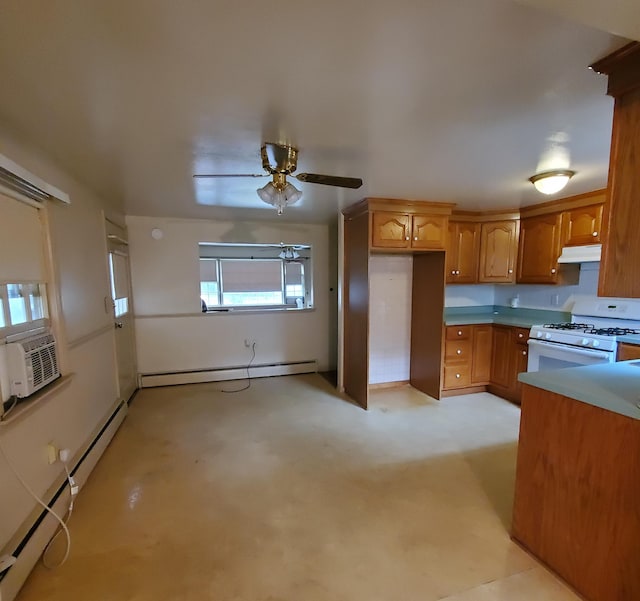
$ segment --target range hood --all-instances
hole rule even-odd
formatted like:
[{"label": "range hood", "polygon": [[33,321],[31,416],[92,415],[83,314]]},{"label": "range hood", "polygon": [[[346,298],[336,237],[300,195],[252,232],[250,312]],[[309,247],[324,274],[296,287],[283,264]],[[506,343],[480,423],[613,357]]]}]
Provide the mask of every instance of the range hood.
[{"label": "range hood", "polygon": [[594,245],[564,247],[560,256],[558,259],[558,263],[572,263],[595,262],[599,262],[601,258],[601,254],[602,244],[596,244]]}]

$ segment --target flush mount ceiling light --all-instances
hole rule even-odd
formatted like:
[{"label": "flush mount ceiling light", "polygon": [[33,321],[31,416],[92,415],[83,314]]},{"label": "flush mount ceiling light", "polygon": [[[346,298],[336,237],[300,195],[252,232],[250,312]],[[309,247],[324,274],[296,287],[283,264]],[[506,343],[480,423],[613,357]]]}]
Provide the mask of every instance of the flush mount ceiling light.
[{"label": "flush mount ceiling light", "polygon": [[528,179],[535,187],[538,191],[544,194],[549,195],[557,193],[565,187],[569,180],[575,173],[574,171],[566,169],[556,169],[539,173]]},{"label": "flush mount ceiling light", "polygon": [[261,200],[275,207],[279,215],[283,214],[284,208],[297,202],[302,196],[302,192],[295,188],[292,184],[287,182],[285,174],[273,173],[273,181],[268,183],[263,187],[258,189],[257,193]]}]

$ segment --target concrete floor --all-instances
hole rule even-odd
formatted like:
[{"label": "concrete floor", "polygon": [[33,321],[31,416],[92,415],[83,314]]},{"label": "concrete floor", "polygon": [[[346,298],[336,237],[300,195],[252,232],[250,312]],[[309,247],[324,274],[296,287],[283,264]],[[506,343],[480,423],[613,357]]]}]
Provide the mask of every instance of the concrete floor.
[{"label": "concrete floor", "polygon": [[409,388],[375,392],[368,413],[340,399],[323,377],[312,375],[254,380],[249,391],[225,395],[219,389],[239,387],[241,383],[205,384],[142,390],[135,399],[128,417],[79,496],[71,524],[73,544],[69,562],[53,572],[37,566],[18,597],[19,601],[119,600],[312,601],[540,601],[575,601],[579,599],[510,540],[508,534],[513,490],[519,408],[488,394],[453,397],[437,402]]}]

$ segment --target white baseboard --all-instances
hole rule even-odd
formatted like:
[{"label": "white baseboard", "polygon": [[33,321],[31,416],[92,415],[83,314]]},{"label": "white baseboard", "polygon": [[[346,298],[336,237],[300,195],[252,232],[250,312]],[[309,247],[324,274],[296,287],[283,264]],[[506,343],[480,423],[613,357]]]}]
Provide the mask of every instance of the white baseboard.
[{"label": "white baseboard", "polygon": [[[11,567],[0,583],[0,601],[11,601],[15,598],[58,526],[58,522],[48,513],[18,555],[16,563]],[[91,448],[77,465],[74,477],[80,488],[80,497],[82,493],[82,489],[90,474],[127,414],[127,403],[122,403],[108,425],[95,440],[90,442],[85,448]],[[69,505],[69,490],[67,486],[51,508],[61,517],[66,513]]]},{"label": "white baseboard", "polygon": [[[148,374],[140,374],[139,379],[140,388],[163,386],[221,381],[241,379],[247,378],[247,367],[232,367],[204,370],[184,371],[168,373]],[[306,361],[286,363],[253,365],[249,370],[251,379],[256,378],[318,372],[316,360]]]}]

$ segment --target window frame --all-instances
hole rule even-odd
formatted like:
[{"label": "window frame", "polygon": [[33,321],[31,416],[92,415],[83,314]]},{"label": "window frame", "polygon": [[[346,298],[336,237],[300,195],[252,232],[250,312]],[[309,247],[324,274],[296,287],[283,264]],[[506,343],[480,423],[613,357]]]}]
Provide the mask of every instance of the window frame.
[{"label": "window frame", "polygon": [[[0,340],[8,338],[17,334],[21,334],[44,327],[48,327],[50,323],[49,308],[46,283],[37,281],[22,281],[18,282],[12,282],[0,283],[0,309],[5,326],[0,325]],[[12,325],[9,301],[8,287],[12,285],[25,286],[37,286],[42,302],[43,317],[35,318],[34,320],[30,301],[28,303],[28,297],[23,297],[26,317],[26,321]]]},{"label": "window frame", "polygon": [[[313,288],[311,262],[312,258],[312,245],[237,244],[199,242],[199,266],[201,261],[215,261],[215,265],[217,289],[217,304],[210,304],[205,301],[206,296],[202,290],[202,285],[210,280],[200,280],[200,299],[206,303],[206,312],[251,311],[285,311],[313,309]],[[280,265],[280,285],[281,303],[239,304],[224,304],[225,287],[222,261],[278,261]],[[302,295],[287,296],[286,267],[288,263],[301,263],[301,274]],[[304,249],[304,256],[300,256],[295,259],[285,259],[278,256],[284,246],[299,249]],[[266,252],[268,256],[256,256],[257,250]],[[210,247],[214,250],[207,250],[207,256],[203,256],[203,247]],[[298,298],[302,299],[301,303],[296,302]],[[221,251],[215,252],[217,246]],[[292,303],[286,300],[292,298]]]}]

